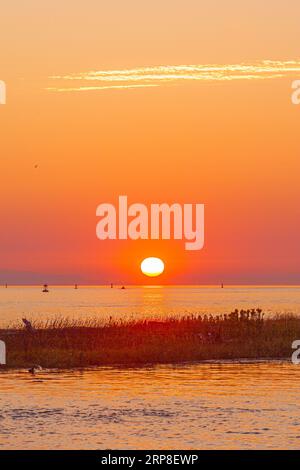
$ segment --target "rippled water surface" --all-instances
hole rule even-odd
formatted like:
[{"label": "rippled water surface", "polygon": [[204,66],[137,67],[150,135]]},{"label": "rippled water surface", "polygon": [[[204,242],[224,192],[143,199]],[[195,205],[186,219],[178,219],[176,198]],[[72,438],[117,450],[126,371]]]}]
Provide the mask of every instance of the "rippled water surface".
[{"label": "rippled water surface", "polygon": [[228,313],[234,308],[251,308],[258,307],[263,308],[266,313],[292,313],[300,314],[300,287],[272,287],[238,286],[234,287],[226,286],[223,290],[219,287],[177,286],[153,287],[129,287],[124,290],[117,288],[112,289],[105,287],[81,287],[77,290],[72,287],[50,287],[50,292],[42,293],[40,287],[16,287],[0,288],[0,325],[5,325],[11,321],[18,320],[23,316],[33,319],[48,319],[58,316],[82,318],[89,316],[95,316],[106,319],[110,316],[118,318],[137,318],[155,316],[183,315],[187,313]]},{"label": "rippled water surface", "polygon": [[170,449],[183,448],[188,449],[233,448],[254,449],[286,448],[293,449],[300,448],[300,402],[299,397],[300,367],[287,362],[204,364],[179,366],[162,366],[140,369],[126,369],[104,368],[81,371],[43,372],[32,377],[27,371],[0,372],[0,449],[70,449],[74,448],[87,449],[141,449],[145,448]]}]

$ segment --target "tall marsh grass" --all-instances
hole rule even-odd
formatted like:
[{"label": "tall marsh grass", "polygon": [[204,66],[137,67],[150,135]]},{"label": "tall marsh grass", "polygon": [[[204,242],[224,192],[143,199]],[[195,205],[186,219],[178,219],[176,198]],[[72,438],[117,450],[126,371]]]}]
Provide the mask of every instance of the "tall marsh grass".
[{"label": "tall marsh grass", "polygon": [[20,322],[0,331],[0,339],[5,341],[7,349],[7,367],[30,367],[36,364],[49,368],[85,367],[99,365],[142,365],[152,363],[178,363],[182,362],[221,359],[264,358],[281,358],[290,357],[292,353],[291,344],[295,339],[300,339],[300,319],[292,315],[278,315],[265,319],[261,310],[236,310],[228,315],[212,316],[189,315],[179,318],[154,319],[131,321],[111,320],[104,324],[102,320],[95,318],[87,318],[83,320],[72,320],[60,317],[50,321],[32,321],[33,331],[26,331]]}]

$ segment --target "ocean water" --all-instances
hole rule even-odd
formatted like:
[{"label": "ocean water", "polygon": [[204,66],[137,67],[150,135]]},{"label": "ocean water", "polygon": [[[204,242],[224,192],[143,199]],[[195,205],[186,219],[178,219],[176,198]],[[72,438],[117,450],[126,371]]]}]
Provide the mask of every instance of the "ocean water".
[{"label": "ocean water", "polygon": [[267,315],[278,313],[289,313],[300,314],[300,287],[226,286],[222,289],[218,287],[185,286],[129,287],[125,289],[104,287],[79,287],[76,291],[73,286],[65,287],[49,287],[49,293],[43,293],[40,286],[34,287],[0,287],[0,326],[5,326],[20,319],[24,316],[30,319],[39,319],[44,320],[62,316],[66,317],[83,319],[87,317],[97,317],[106,321],[109,317],[127,319],[150,317],[161,317],[185,315],[189,313],[204,313],[213,314],[228,313],[235,308],[252,308],[259,307],[263,309]]},{"label": "ocean water", "polygon": [[300,367],[288,362],[272,361],[243,363],[238,362],[193,364],[178,366],[162,366],[132,369],[102,368],[88,370],[44,371],[33,376],[24,370],[0,373],[0,449],[186,449],[300,449],[300,408],[299,395]]}]

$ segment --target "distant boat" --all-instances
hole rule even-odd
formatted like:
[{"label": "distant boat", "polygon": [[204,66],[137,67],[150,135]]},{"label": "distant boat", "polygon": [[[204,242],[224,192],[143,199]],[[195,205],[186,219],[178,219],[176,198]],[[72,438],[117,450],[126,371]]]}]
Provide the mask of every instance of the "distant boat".
[{"label": "distant boat", "polygon": [[121,289],[125,289],[125,286],[122,286]]},{"label": "distant boat", "polygon": [[44,283],[42,292],[49,292],[48,286],[49,285],[45,284]]}]

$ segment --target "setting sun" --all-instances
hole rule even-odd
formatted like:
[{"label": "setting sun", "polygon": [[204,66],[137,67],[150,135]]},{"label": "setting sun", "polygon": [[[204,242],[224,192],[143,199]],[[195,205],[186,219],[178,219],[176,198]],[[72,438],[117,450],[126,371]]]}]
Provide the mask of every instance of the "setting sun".
[{"label": "setting sun", "polygon": [[165,265],[164,267],[164,262],[159,258],[154,257],[150,257],[144,259],[141,264],[141,269],[142,273],[146,275],[146,276],[153,277],[159,276],[164,271]]}]

